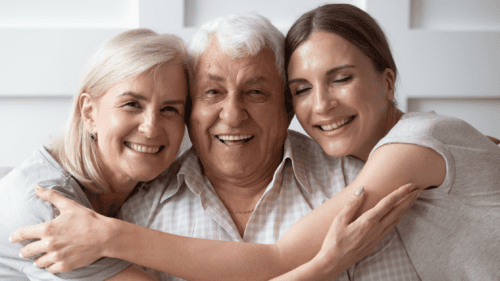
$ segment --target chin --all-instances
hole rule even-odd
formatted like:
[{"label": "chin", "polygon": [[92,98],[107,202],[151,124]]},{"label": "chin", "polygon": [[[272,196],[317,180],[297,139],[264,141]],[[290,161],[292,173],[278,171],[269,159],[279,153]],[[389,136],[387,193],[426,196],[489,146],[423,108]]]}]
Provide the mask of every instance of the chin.
[{"label": "chin", "polygon": [[132,174],[132,178],[137,181],[144,182],[150,181],[156,178],[163,170],[149,169],[140,169],[142,170],[137,170]]},{"label": "chin", "polygon": [[334,157],[342,157],[346,156],[350,154],[347,148],[349,146],[346,146],[341,143],[328,143],[328,142],[325,144],[321,144],[322,149],[324,150],[327,155]]}]

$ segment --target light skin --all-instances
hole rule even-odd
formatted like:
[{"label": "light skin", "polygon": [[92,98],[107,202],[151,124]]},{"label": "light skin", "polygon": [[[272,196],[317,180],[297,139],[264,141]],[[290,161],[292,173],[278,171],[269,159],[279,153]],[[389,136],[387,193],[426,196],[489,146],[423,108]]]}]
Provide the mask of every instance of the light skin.
[{"label": "light skin", "polygon": [[[208,178],[227,209],[239,212],[253,210],[272,178],[282,158],[282,149],[289,121],[286,113],[282,81],[276,66],[273,52],[266,48],[257,55],[234,59],[222,53],[217,41],[213,41],[201,56],[195,70],[195,85],[192,97],[193,107],[188,126],[192,142],[202,164],[204,175]],[[230,213],[242,238],[251,212],[249,213]]]},{"label": "light skin", "polygon": [[[185,237],[175,236],[103,217],[98,217],[100,224],[108,226],[101,236],[99,254],[81,249],[80,254],[115,257],[176,275],[188,280],[266,280],[291,270],[318,255],[313,261],[289,273],[294,276],[316,277],[319,272],[336,276],[372,250],[396,224],[415,199],[418,190],[411,191],[410,186],[404,186],[378,205],[350,224],[361,203],[360,197],[354,197],[356,202],[345,208],[355,192],[347,193],[320,211],[321,217],[316,217],[314,210],[306,220],[302,220],[274,245],[262,245],[216,241],[208,242],[199,239],[184,241]],[[266,48],[254,56],[233,59],[219,52],[217,46],[211,45],[206,53],[214,52],[218,55],[202,56],[199,65],[205,65],[209,72],[196,76],[193,100],[193,109],[189,123],[193,145],[198,149],[204,172],[212,183],[222,201],[228,209],[243,211],[237,207],[253,208],[272,178],[272,174],[279,162],[289,120],[285,110],[281,79],[276,68],[274,56]],[[54,222],[46,223],[43,235],[51,236],[51,229],[56,221],[75,221],[75,213],[82,211],[80,207],[72,206],[72,213],[67,214],[64,210]],[[235,214],[231,216],[242,236],[249,216]],[[49,260],[44,265],[41,257],[38,262],[56,272],[58,267]],[[23,249],[27,255],[45,249],[29,246]],[[248,156],[250,163],[237,163],[241,156]],[[58,238],[58,242],[75,241],[76,237]],[[52,199],[57,195],[47,191],[50,195],[42,198]],[[25,238],[16,233],[14,241]],[[211,258],[205,258],[199,253],[208,253]],[[88,241],[88,236],[83,235],[81,240]],[[276,155],[274,159],[269,158],[269,153]],[[322,248],[323,240],[328,245]],[[229,120],[234,115],[237,120]],[[241,169],[233,169],[235,164]],[[120,235],[107,235],[114,232]],[[232,153],[240,157],[235,158]]]},{"label": "light skin", "polygon": [[[153,68],[137,77],[115,84],[99,97],[93,97],[87,93],[82,93],[79,98],[81,117],[87,131],[97,135],[96,145],[105,181],[109,184],[110,192],[96,194],[87,189],[83,190],[97,214],[108,216],[113,216],[138,183],[151,180],[168,167],[173,161],[179,149],[184,133],[184,114],[187,95],[187,82],[183,66],[178,62],[169,62]],[[155,280],[141,269],[135,266],[131,266],[107,280]],[[85,229],[90,225],[80,220],[79,228]],[[49,259],[54,258],[53,253],[47,253],[44,258]],[[32,242],[34,247],[44,241]],[[80,261],[80,266],[86,265],[86,261]],[[90,235],[102,235],[99,231]]]},{"label": "light skin", "polygon": [[95,211],[107,215],[113,215],[140,181],[148,181],[154,178],[172,163],[182,141],[184,129],[184,109],[186,102],[187,84],[183,68],[179,63],[166,63],[158,68],[154,68],[146,73],[114,85],[99,97],[93,97],[86,93],[81,94],[79,100],[81,106],[82,118],[87,130],[97,135],[97,147],[105,180],[109,184],[111,192],[107,194],[94,194],[88,190],[84,190]]}]

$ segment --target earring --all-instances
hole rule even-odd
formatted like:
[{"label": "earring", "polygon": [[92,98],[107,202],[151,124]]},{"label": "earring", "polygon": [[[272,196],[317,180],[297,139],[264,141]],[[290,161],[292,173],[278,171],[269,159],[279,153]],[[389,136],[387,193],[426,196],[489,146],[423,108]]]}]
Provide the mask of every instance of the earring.
[{"label": "earring", "polygon": [[89,133],[91,139],[94,141],[97,141],[97,133],[95,134],[92,132]]}]

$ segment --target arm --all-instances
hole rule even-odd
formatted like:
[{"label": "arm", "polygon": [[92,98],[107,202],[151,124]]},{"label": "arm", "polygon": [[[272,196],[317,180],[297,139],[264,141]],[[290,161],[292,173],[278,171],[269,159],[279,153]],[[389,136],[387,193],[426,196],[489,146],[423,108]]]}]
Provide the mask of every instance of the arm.
[{"label": "arm", "polygon": [[[99,239],[105,246],[98,248],[98,257],[102,255],[119,258],[186,278],[187,274],[196,274],[200,271],[200,276],[210,279],[210,274],[214,274],[213,279],[234,279],[236,275],[254,280],[269,278],[288,271],[312,259],[319,251],[325,237],[334,218],[346,205],[350,195],[354,194],[357,187],[363,185],[366,190],[366,198],[355,218],[372,207],[379,201],[398,187],[408,182],[414,182],[421,188],[440,184],[444,178],[445,172],[444,158],[432,150],[414,145],[395,144],[381,147],[375,151],[356,180],[339,194],[317,208],[296,224],[274,245],[261,245],[190,239],[160,232],[103,217],[98,217],[105,233],[101,236],[114,238]],[[49,223],[43,228],[46,234],[22,235],[14,241],[32,237],[51,236],[50,227],[54,224]],[[44,248],[35,242],[33,246],[25,246],[26,253],[43,252]],[[381,227],[377,223],[382,215],[370,217],[369,225],[374,228]],[[64,263],[54,265],[52,271],[64,270]],[[67,269],[72,267],[71,263],[66,262]],[[66,213],[62,209],[60,218]],[[374,239],[373,235],[365,239]],[[85,237],[77,241],[85,241]],[[69,241],[76,238],[71,237]],[[193,280],[195,276],[190,275]]]},{"label": "arm", "polygon": [[[101,216],[93,221],[101,220],[126,227],[123,233],[115,238],[116,247],[120,247],[123,255],[128,254],[130,261],[181,276],[190,280],[266,280],[287,271],[290,267],[281,267],[276,245],[265,245],[197,239],[178,236],[149,229]],[[374,208],[351,224],[351,220],[364,198],[364,193],[353,197],[349,206],[336,219],[330,230],[329,238],[315,260],[306,266],[306,271],[302,268],[290,273],[294,276],[317,276],[317,269],[324,269],[320,272],[331,274],[338,273],[366,255],[392,230],[416,199],[416,190],[410,193],[410,186],[406,185],[385,198]],[[66,267],[76,260],[82,260],[82,251],[86,257],[96,255],[74,245],[71,252],[78,254],[75,260],[72,255],[65,256],[65,251],[48,251],[53,245],[58,246],[50,239],[42,239],[42,241],[32,243],[22,249],[23,255],[28,256],[35,252],[47,251],[47,254],[36,260],[38,267],[45,267],[52,272],[66,271],[72,269]],[[42,198],[49,199],[62,210],[59,218],[74,219],[70,214],[78,211],[89,212],[93,215],[100,216],[89,210],[78,205],[54,192],[37,190],[37,192]],[[13,243],[27,236],[44,237],[53,230],[50,223],[39,227],[26,227],[13,234]],[[65,231],[55,236],[74,240],[73,236],[64,235]],[[81,222],[83,232],[87,226],[87,222]],[[100,230],[107,229],[101,225],[93,226]],[[285,275],[284,280],[292,280],[289,275]],[[103,249],[100,245],[89,248]],[[131,239],[119,241],[118,237]],[[89,236],[83,236],[89,240]]]},{"label": "arm", "polygon": [[410,144],[391,144],[382,146],[373,152],[360,173],[352,183],[338,194],[308,214],[292,227],[277,243],[281,250],[283,256],[288,256],[298,252],[307,255],[311,258],[318,252],[330,225],[333,219],[345,206],[348,201],[348,195],[354,193],[358,186],[365,186],[366,197],[355,217],[356,218],[374,206],[383,198],[403,184],[411,182],[420,190],[432,186],[438,186],[444,181],[446,174],[446,166],[444,158],[432,149]]},{"label": "arm", "polygon": [[[409,193],[413,195],[400,199],[405,195],[404,188],[412,189],[415,186],[410,184],[393,192],[388,196],[383,199],[373,208],[364,213],[361,217],[351,223],[354,216],[363,201],[355,197],[350,202],[335,218],[326,236],[320,251],[312,260],[272,280],[274,281],[299,280],[331,280],[339,275],[357,261],[373,251],[373,250],[399,222],[402,216],[416,201],[419,190],[416,189]],[[376,233],[370,223],[386,225],[387,222],[392,222],[380,233]],[[372,241],[365,237],[378,238]],[[360,235],[363,228],[366,232],[362,235]],[[392,209],[393,211],[386,213]],[[399,201],[395,206],[393,205]]]}]

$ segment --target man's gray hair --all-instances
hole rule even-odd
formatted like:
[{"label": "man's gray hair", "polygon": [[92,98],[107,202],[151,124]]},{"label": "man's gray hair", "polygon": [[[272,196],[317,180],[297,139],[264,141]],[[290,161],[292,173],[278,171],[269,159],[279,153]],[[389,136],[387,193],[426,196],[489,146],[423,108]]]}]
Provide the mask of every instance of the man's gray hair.
[{"label": "man's gray hair", "polygon": [[253,13],[246,15],[234,15],[218,18],[202,26],[193,36],[190,42],[188,50],[191,62],[191,68],[195,69],[200,56],[208,47],[213,40],[216,39],[222,51],[233,58],[238,58],[250,55],[255,55],[264,48],[268,48],[273,52],[276,59],[276,65],[282,78],[284,85],[286,85],[286,73],[284,63],[284,51],[285,37],[268,19],[258,14]]}]

